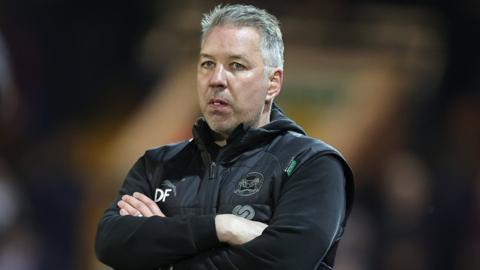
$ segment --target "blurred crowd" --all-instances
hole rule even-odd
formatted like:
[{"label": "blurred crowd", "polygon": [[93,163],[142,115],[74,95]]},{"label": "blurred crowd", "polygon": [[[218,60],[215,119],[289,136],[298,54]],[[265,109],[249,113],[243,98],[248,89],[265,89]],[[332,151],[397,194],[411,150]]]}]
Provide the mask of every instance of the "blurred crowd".
[{"label": "blurred crowd", "polygon": [[[145,102],[157,82],[165,78],[170,63],[176,60],[166,52],[155,55],[148,46],[147,34],[152,28],[172,24],[172,11],[193,6],[205,12],[218,2],[208,1],[202,5],[190,1],[180,4],[173,1],[63,1],[3,0],[0,4],[0,269],[20,270],[67,269],[104,269],[93,257],[94,222],[115,192],[122,179],[110,179],[101,183],[92,177],[91,163],[126,119]],[[365,4],[403,8],[408,7],[435,13],[441,23],[435,25],[445,49],[445,61],[439,81],[432,84],[427,77],[419,85],[428,88],[426,94],[418,89],[411,89],[382,131],[364,143],[369,147],[353,162],[356,179],[356,198],[353,212],[337,258],[337,270],[452,269],[480,269],[480,147],[480,42],[477,38],[480,24],[480,5],[473,1],[309,1],[281,2],[264,0],[248,2],[270,10],[282,20],[294,9],[298,12],[327,7],[329,15],[339,21],[348,21],[350,13]],[[157,46],[182,46],[171,40]]]}]

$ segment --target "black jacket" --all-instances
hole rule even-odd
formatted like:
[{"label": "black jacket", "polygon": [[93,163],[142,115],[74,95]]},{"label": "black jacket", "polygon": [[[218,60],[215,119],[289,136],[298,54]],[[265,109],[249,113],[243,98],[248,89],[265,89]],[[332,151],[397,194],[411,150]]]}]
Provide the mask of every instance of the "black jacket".
[{"label": "black jacket", "polygon": [[[337,245],[342,235],[353,200],[353,180],[351,171],[339,152],[321,141],[305,136],[303,130],[284,115],[278,107],[274,106],[271,116],[271,122],[262,128],[250,128],[240,125],[231,135],[225,147],[220,148],[214,144],[208,126],[202,118],[193,127],[194,139],[147,151],[135,164],[127,176],[114,203],[106,211],[99,224],[96,241],[96,253],[99,260],[116,269],[169,269],[170,264],[175,269],[296,269],[331,269]],[[214,217],[222,213],[230,213],[269,224],[262,235],[247,243],[237,246],[230,246],[220,243],[216,235]],[[123,194],[131,194],[137,191],[143,193],[155,200],[167,217],[149,217],[120,216],[116,204]]]}]

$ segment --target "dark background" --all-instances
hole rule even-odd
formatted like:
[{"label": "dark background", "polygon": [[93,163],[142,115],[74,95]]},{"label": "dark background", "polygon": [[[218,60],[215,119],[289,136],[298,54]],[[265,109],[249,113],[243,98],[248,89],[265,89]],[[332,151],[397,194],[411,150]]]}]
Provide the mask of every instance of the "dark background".
[{"label": "dark background", "polygon": [[[178,38],[167,41],[159,39],[158,52],[149,53],[144,39],[152,29],[162,29],[186,23],[172,15],[184,8],[196,9],[203,13],[215,5],[216,1],[207,1],[201,4],[190,1],[116,1],[0,0],[0,206],[0,269],[104,269],[93,256],[94,223],[112,196],[98,202],[99,190],[115,191],[121,181],[104,175],[93,180],[87,163],[102,153],[102,147],[148,99],[158,82],[164,80],[179,54],[190,54],[177,49],[170,55],[169,50],[182,45]],[[389,11],[412,9],[432,20],[426,19],[426,24],[435,31],[442,59],[437,80],[432,81],[427,77],[414,89],[406,94],[396,111],[396,117],[374,142],[365,142],[366,150],[354,158],[357,192],[355,207],[345,240],[339,249],[338,269],[480,269],[480,121],[480,58],[480,2],[476,1],[284,1],[265,1],[248,1],[269,11],[281,18],[322,17],[337,24],[356,24],[358,11],[365,7],[388,7]],[[360,46],[349,41],[359,38],[336,32],[325,46],[342,48]],[[198,35],[198,26],[194,24],[193,35]],[[377,147],[385,141],[390,147]],[[198,23],[200,17],[193,17],[193,23]]]}]

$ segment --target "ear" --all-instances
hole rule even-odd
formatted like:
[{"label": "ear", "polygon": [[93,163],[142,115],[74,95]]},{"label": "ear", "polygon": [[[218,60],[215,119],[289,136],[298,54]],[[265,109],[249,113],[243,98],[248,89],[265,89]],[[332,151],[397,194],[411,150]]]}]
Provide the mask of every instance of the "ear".
[{"label": "ear", "polygon": [[268,87],[265,101],[268,103],[272,102],[274,98],[280,94],[281,88],[283,81],[283,71],[281,68],[277,68],[273,70],[273,73],[269,74],[269,76]]}]

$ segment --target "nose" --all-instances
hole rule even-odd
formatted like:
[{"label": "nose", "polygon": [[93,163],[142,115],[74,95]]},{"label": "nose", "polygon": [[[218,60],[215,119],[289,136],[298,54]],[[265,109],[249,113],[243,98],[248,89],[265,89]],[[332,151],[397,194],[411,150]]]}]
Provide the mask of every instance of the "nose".
[{"label": "nose", "polygon": [[226,71],[223,65],[217,65],[210,79],[210,85],[211,87],[222,88],[226,88],[227,84],[226,77]]}]

